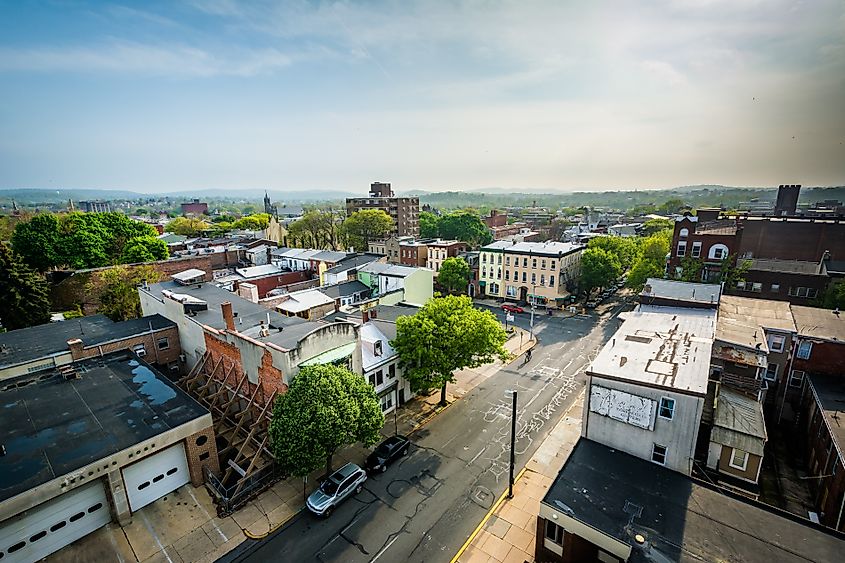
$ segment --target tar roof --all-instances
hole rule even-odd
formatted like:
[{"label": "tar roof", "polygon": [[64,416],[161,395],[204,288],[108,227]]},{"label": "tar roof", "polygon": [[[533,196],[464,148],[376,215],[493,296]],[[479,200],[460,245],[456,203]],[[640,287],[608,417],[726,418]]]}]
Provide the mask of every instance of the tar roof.
[{"label": "tar roof", "polygon": [[119,352],[74,364],[82,378],[66,380],[53,369],[9,380],[0,389],[0,423],[7,455],[0,457],[0,501],[11,497],[207,414],[206,410],[171,381],[129,352]]},{"label": "tar roof", "polygon": [[68,350],[67,340],[79,338],[85,347],[123,339],[153,330],[176,326],[174,322],[158,314],[115,323],[103,315],[94,315],[56,323],[52,323],[0,333],[0,368],[3,368],[59,354]]},{"label": "tar roof", "polygon": [[320,288],[320,291],[327,296],[333,298],[338,298],[344,296],[348,296],[363,292],[370,291],[370,287],[359,281],[355,280]]},{"label": "tar roof", "polygon": [[[662,561],[735,561],[769,563],[776,562],[839,561],[845,548],[842,536],[785,512],[726,493],[656,464],[581,438],[541,502],[555,511],[585,524],[602,534],[632,546],[629,562]],[[641,547],[633,538],[639,533],[647,540]]]},{"label": "tar roof", "polygon": [[791,309],[788,302],[723,295],[720,300],[718,316],[720,323],[724,318],[748,324],[759,325],[766,329],[795,332],[796,328]]},{"label": "tar roof", "polygon": [[845,426],[842,421],[845,417],[845,380],[840,376],[818,375],[809,375],[811,388],[823,414],[825,422],[831,433],[841,458],[845,459]]},{"label": "tar roof", "polygon": [[669,299],[677,301],[684,301],[694,303],[720,303],[721,286],[717,284],[709,284],[686,282],[653,278],[648,278],[641,294],[643,304],[648,302],[649,298]]},{"label": "tar roof", "polygon": [[380,260],[383,256],[372,254],[359,254],[347,258],[338,264],[326,270],[326,273],[334,274],[349,270],[373,262]]},{"label": "tar roof", "polygon": [[514,243],[510,241],[497,241],[483,247],[481,251],[506,251],[510,253],[525,254],[534,254],[540,256],[557,256],[563,254],[567,254],[585,247],[580,244],[567,243],[554,241],[540,242],[520,242]]},{"label": "tar roof", "polygon": [[802,336],[811,337],[828,340],[841,341],[845,341],[845,317],[831,310],[827,309],[799,306],[793,304],[791,308],[797,331]]},{"label": "tar roof", "polygon": [[709,309],[692,309],[676,307],[641,307],[634,311],[620,315],[624,322],[591,364],[589,371],[594,375],[697,394],[706,394],[716,313]]},{"label": "tar roof", "polygon": [[735,220],[731,219],[723,219],[721,220],[716,220],[703,223],[696,228],[695,233],[697,235],[732,235],[736,233],[737,227]]},{"label": "tar roof", "polygon": [[266,321],[268,314],[270,315],[271,326],[281,326],[286,327],[306,322],[302,319],[289,317],[242,298],[235,294],[209,283],[184,286],[171,281],[151,285],[147,291],[158,299],[166,299],[162,295],[162,291],[166,290],[204,301],[208,304],[208,310],[202,311],[197,311],[193,318],[198,322],[216,329],[225,329],[226,325],[222,315],[221,306],[223,302],[232,302],[233,310],[238,316],[236,320],[237,329],[242,332],[251,327],[259,325],[261,321]]},{"label": "tar roof", "polygon": [[349,254],[345,252],[331,251],[320,251],[312,257],[315,260],[330,262],[337,262],[341,261],[346,258]]},{"label": "tar roof", "polygon": [[819,263],[815,262],[793,260],[771,259],[751,259],[750,270],[777,272],[780,273],[793,273],[807,275],[813,275],[824,276]]}]

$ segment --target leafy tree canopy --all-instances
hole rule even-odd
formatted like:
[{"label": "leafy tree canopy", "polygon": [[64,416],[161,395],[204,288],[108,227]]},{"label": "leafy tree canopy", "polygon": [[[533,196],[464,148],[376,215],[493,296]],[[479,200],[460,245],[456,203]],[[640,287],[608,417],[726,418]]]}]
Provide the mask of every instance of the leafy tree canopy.
[{"label": "leafy tree canopy", "polygon": [[185,236],[198,236],[202,234],[202,232],[211,229],[209,223],[194,217],[178,217],[168,222],[165,227],[165,231]]},{"label": "leafy tree canopy", "polygon": [[623,271],[630,267],[637,252],[636,242],[632,238],[609,236],[593,237],[588,243],[588,248],[600,248],[616,256],[619,261]]},{"label": "leafy tree canopy", "polygon": [[303,478],[325,463],[327,475],[331,472],[331,462],[334,454],[339,448],[358,441],[368,446],[378,442],[384,419],[375,389],[362,377],[343,367],[332,365],[315,365],[302,368],[294,378],[287,392],[277,398],[275,402],[269,431],[274,455],[289,474]]},{"label": "leafy tree canopy", "polygon": [[492,242],[493,238],[488,229],[477,214],[464,210],[451,213],[440,217],[438,224],[438,233],[440,237],[447,239],[454,239],[466,242],[473,247],[483,246]]},{"label": "leafy tree canopy", "polygon": [[498,320],[491,312],[474,308],[468,296],[447,296],[431,299],[415,315],[398,317],[397,322],[397,337],[391,344],[400,356],[404,370],[404,377],[410,381],[414,391],[426,391],[441,387],[441,404],[446,402],[446,385],[454,381],[453,372],[460,369],[476,367],[490,362],[497,358],[507,359],[508,353],[503,346],[508,337]]},{"label": "leafy tree canopy", "polygon": [[837,308],[841,310],[845,309],[845,282],[840,282],[836,283],[831,283],[823,294],[819,298],[816,304],[818,306],[830,309],[835,309]]},{"label": "leafy tree canopy", "polygon": [[638,292],[643,288],[646,280],[650,277],[663,278],[665,273],[666,257],[668,253],[672,234],[670,230],[662,230],[650,236],[641,238],[639,242],[638,253],[628,274],[627,285]]},{"label": "leafy tree canopy", "polygon": [[48,270],[60,263],[57,253],[59,239],[58,216],[48,213],[34,215],[29,221],[18,223],[15,228],[11,238],[12,245],[15,251],[27,264],[41,272]]},{"label": "leafy tree canopy", "polygon": [[32,269],[17,256],[8,244],[0,242],[0,301],[0,323],[7,331],[42,324],[48,322],[50,317],[50,305],[48,285],[44,277]]},{"label": "leafy tree canopy", "polygon": [[620,262],[616,255],[612,252],[607,251],[602,248],[588,248],[582,253],[581,262],[581,283],[588,293],[595,287],[604,288],[610,286],[622,273]]},{"label": "leafy tree canopy", "polygon": [[449,257],[444,260],[437,277],[438,283],[451,293],[465,292],[467,288],[472,274],[469,264],[461,257]]},{"label": "leafy tree canopy", "polygon": [[675,223],[670,219],[650,219],[643,223],[642,235],[647,237],[660,231],[668,229],[673,229]]},{"label": "leafy tree canopy", "polygon": [[156,237],[147,235],[130,239],[124,247],[121,259],[122,263],[132,263],[149,262],[161,260],[166,260],[169,256],[169,251],[166,243],[162,240]]},{"label": "leafy tree canopy", "polygon": [[99,271],[94,272],[87,286],[87,292],[92,299],[99,302],[98,313],[104,314],[114,321],[121,321],[142,316],[137,287],[145,280],[150,283],[155,283],[160,279],[160,273],[150,266],[127,267],[123,266],[117,266]]},{"label": "leafy tree canopy", "polygon": [[347,237],[349,244],[362,251],[367,251],[370,241],[384,238],[393,228],[394,224],[392,218],[381,209],[366,209],[352,213],[344,222],[343,229]]},{"label": "leafy tree canopy", "polygon": [[439,217],[433,213],[424,211],[420,213],[419,217],[420,237],[423,238],[435,238],[439,236]]}]

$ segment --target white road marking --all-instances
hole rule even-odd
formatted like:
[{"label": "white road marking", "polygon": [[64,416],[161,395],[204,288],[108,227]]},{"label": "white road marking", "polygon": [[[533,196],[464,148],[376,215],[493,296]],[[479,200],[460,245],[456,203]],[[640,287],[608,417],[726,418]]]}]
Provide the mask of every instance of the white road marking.
[{"label": "white road marking", "polygon": [[467,465],[470,465],[476,461],[483,453],[487,448],[486,445],[479,453],[470,460]]},{"label": "white road marking", "polygon": [[376,554],[370,562],[370,563],[374,563],[382,554],[386,552],[389,547],[400,537],[397,535],[381,550]]}]

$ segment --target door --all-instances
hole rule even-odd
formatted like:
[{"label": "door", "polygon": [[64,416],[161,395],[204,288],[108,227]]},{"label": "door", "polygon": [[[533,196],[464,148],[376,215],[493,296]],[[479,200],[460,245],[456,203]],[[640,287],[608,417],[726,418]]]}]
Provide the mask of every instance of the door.
[{"label": "door", "polygon": [[0,524],[0,559],[3,563],[12,562],[29,562],[39,560],[103,526],[111,521],[108,502],[102,482],[97,480],[84,486],[79,487]]},{"label": "door", "polygon": [[123,475],[131,511],[136,511],[190,481],[190,477],[183,443],[179,443],[123,469]]}]

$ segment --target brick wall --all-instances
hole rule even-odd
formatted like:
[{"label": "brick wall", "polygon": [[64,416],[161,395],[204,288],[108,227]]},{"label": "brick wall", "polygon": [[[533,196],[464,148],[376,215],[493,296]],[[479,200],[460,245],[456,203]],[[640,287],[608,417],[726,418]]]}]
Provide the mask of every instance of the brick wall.
[{"label": "brick wall", "polygon": [[[809,413],[806,425],[807,467],[810,477],[827,476],[816,479],[808,479],[815,506],[822,524],[835,529],[839,513],[845,499],[845,473],[844,460],[839,457],[836,447],[832,445],[832,441],[829,431],[812,393],[808,392],[805,401],[805,411]],[[845,513],[839,523],[839,531],[845,530]],[[837,467],[834,475],[833,467],[835,463]]]},{"label": "brick wall", "polygon": [[[210,372],[222,357],[223,363],[221,367],[215,374],[215,378],[224,381],[234,390],[244,375],[240,351],[236,346],[220,339],[207,332],[205,336],[206,348],[210,356],[209,363],[206,364],[206,372]],[[264,350],[259,368],[258,381],[259,389],[255,396],[255,402],[263,406],[271,396],[273,392],[284,393],[287,389],[282,372],[272,364],[272,357],[268,350]],[[247,381],[241,387],[243,395],[250,397],[255,391],[255,385]]]},{"label": "brick wall", "polygon": [[[255,285],[258,289],[258,295],[259,299],[263,299],[269,291],[277,288],[284,287],[311,280],[312,276],[311,271],[297,271],[274,275],[261,278],[251,279],[246,282]],[[236,292],[237,290],[237,282],[236,284]]]},{"label": "brick wall", "polygon": [[213,427],[209,427],[188,437],[185,441],[185,446],[188,465],[191,478],[191,483],[195,486],[201,485],[204,481],[203,467],[210,469],[213,473],[219,475],[220,469],[218,454],[214,431]]},{"label": "brick wall", "polygon": [[751,252],[754,258],[777,258],[791,260],[820,261],[825,250],[830,251],[832,260],[845,260],[845,245],[840,244],[845,236],[845,222],[840,220],[828,221],[793,221],[744,219],[744,231],[739,248],[739,253]]},{"label": "brick wall", "polygon": [[[102,345],[86,346],[84,340],[78,346],[70,345],[71,355],[74,361],[86,358],[95,357],[117,351],[131,349],[138,345],[143,343],[146,353],[145,360],[152,364],[165,367],[174,362],[178,362],[181,351],[178,328],[175,326],[157,330],[151,334],[147,333],[108,343]],[[164,338],[168,341],[167,349],[159,350],[158,341]]]}]

